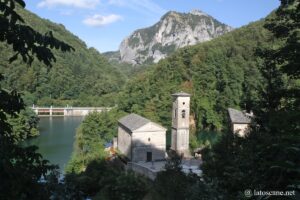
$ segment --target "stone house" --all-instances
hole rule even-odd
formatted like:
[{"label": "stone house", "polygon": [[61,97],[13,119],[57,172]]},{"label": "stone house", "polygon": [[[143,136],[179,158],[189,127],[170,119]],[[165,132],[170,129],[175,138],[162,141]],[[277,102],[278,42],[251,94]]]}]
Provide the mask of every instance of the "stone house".
[{"label": "stone house", "polygon": [[231,130],[235,133],[243,137],[246,133],[248,129],[251,122],[250,116],[245,113],[242,113],[244,112],[232,108],[228,108],[229,119],[230,119]]},{"label": "stone house", "polygon": [[145,161],[148,162],[153,161],[164,160],[166,153],[166,129],[158,124],[136,114],[129,114],[118,121],[118,150],[133,162]]}]

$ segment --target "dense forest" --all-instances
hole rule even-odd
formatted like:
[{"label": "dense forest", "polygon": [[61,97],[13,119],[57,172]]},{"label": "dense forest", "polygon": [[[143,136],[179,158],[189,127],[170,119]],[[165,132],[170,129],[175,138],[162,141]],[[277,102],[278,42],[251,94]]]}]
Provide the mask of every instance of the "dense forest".
[{"label": "dense forest", "polygon": [[[154,183],[149,183],[146,198],[155,199],[247,199],[244,191],[256,189],[266,191],[291,191],[294,195],[284,197],[288,199],[297,199],[300,176],[299,171],[299,95],[299,70],[297,63],[299,44],[296,39],[299,34],[299,13],[300,5],[295,1],[290,2],[282,1],[281,7],[265,19],[248,25],[209,42],[181,49],[166,59],[130,80],[119,94],[118,99],[118,108],[111,113],[94,114],[85,120],[78,130],[74,154],[68,166],[68,170],[73,172],[70,181],[88,195],[101,195],[105,188],[100,181],[108,179],[101,177],[91,176],[90,172],[95,172],[90,167],[98,157],[99,150],[87,152],[83,145],[103,144],[117,134],[115,123],[120,116],[133,112],[138,113],[170,128],[171,93],[182,90],[192,94],[192,118],[195,123],[191,125],[192,132],[190,144],[192,148],[201,146],[207,147],[202,151],[204,163],[202,167],[204,175],[201,179],[192,175],[186,175],[180,171],[180,157],[169,160],[166,166],[166,171],[159,173]],[[232,134],[227,128],[227,107],[233,107],[249,111],[253,110],[256,116],[250,132],[244,139]],[[208,145],[201,140],[203,130],[212,130],[219,131],[218,140]],[[93,191],[85,191],[86,185],[96,185],[100,186]],[[97,123],[102,129],[95,132],[91,128]],[[117,178],[108,180],[118,186]],[[284,30],[287,20],[289,23],[288,30]],[[127,191],[123,190],[123,195],[128,195]],[[108,167],[113,163],[107,162]],[[262,199],[269,197],[263,195]]]},{"label": "dense forest", "polygon": [[[214,40],[194,46],[181,49],[168,58],[160,62],[156,65],[150,66],[143,72],[138,73],[135,77],[128,81],[124,89],[116,95],[118,107],[107,113],[101,114],[93,114],[85,119],[77,131],[75,146],[75,157],[79,158],[82,153],[80,153],[83,148],[83,143],[87,141],[93,143],[91,138],[102,141],[101,143],[109,142],[117,133],[116,126],[117,121],[123,113],[137,113],[162,124],[170,129],[171,120],[170,115],[172,103],[171,94],[181,90],[192,94],[192,100],[191,111],[195,121],[194,130],[217,130],[226,129],[227,116],[226,113],[228,107],[234,107],[246,109],[244,106],[251,108],[251,103],[257,101],[258,95],[257,90],[263,80],[258,68],[260,60],[255,54],[256,49],[259,45],[268,43],[268,33],[263,27],[264,21],[260,21],[236,30]],[[93,136],[94,132],[99,134]],[[90,139],[84,139],[85,136]]]},{"label": "dense forest", "polygon": [[261,59],[255,56],[256,48],[263,45],[267,44],[269,40],[268,33],[263,27],[264,21],[262,20],[233,31],[211,41],[201,44],[181,49],[166,59],[129,81],[124,90],[121,91],[118,105],[120,110],[127,112],[135,112],[143,115],[168,127],[170,126],[171,94],[181,90],[192,94],[192,98],[191,111],[195,120],[195,125],[197,130],[219,130],[223,129],[227,119],[226,114],[228,106],[248,110],[252,109],[254,102],[258,100],[258,89],[262,83],[262,79],[259,69]]},{"label": "dense forest", "polygon": [[15,54],[13,50],[7,43],[0,43],[0,52],[1,50],[0,60],[1,64],[0,71],[5,77],[3,84],[5,88],[15,89],[23,93],[24,100],[27,105],[37,104],[42,106],[59,105],[64,106],[68,104],[75,106],[113,106],[114,102],[110,100],[111,95],[107,95],[106,101],[102,102],[99,97],[120,90],[125,81],[125,76],[115,67],[108,62],[106,58],[99,53],[96,49],[87,47],[85,43],[76,36],[66,30],[62,24],[56,24],[46,19],[42,19],[34,14],[24,9],[18,8],[18,12],[29,26],[33,27],[39,32],[43,34],[50,31],[56,38],[69,44],[76,50],[70,52],[64,53],[57,50],[53,50],[56,62],[52,64],[51,70],[36,58],[30,66],[23,64],[20,58],[13,62],[13,67],[10,67],[9,58]]},{"label": "dense forest", "polygon": [[[137,71],[135,77],[128,81],[124,87],[125,77],[102,57],[96,50],[89,49],[79,40],[69,40],[57,32],[42,34],[23,24],[19,13],[25,17],[30,14],[20,8],[15,13],[15,2],[25,8],[24,0],[10,0],[6,2],[0,2],[0,26],[4,31],[0,33],[1,47],[1,56],[0,87],[0,155],[2,159],[0,163],[0,199],[84,199],[89,196],[95,199],[155,199],[179,200],[222,199],[250,199],[244,192],[249,190],[276,191],[291,191],[292,196],[285,196],[284,199],[299,199],[300,127],[299,93],[300,5],[298,0],[282,0],[279,9],[265,19],[233,31],[221,37],[205,43],[181,49],[143,72]],[[201,152],[203,156],[203,177],[183,173],[180,166],[181,158],[175,155],[167,161],[166,170],[159,173],[156,180],[152,182],[131,172],[126,173],[118,160],[110,161],[103,145],[117,135],[116,125],[118,119],[127,113],[135,112],[162,124],[170,129],[171,94],[181,90],[192,94],[191,111],[191,147],[206,147]],[[25,103],[61,104],[70,103],[74,105],[89,104],[101,104],[106,100],[118,106],[108,112],[89,114],[77,130],[73,155],[66,169],[67,174],[64,182],[59,182],[57,168],[46,161],[36,151],[36,147],[23,147],[19,142],[30,135],[35,135],[36,118],[26,111],[21,111],[25,106],[19,94],[14,89],[22,91]],[[232,107],[254,111],[255,117],[249,133],[244,137],[240,137],[227,130],[227,107]],[[218,139],[208,145],[201,143],[203,130],[218,131]],[[266,196],[253,196],[254,199],[282,199],[282,196]],[[42,28],[35,23],[35,18],[28,17],[27,22],[31,27]],[[102,84],[110,83],[110,90],[103,91]],[[56,25],[47,30],[57,29],[65,31],[62,27]],[[19,49],[20,43],[31,48]],[[19,59],[15,60],[14,53],[20,54]],[[25,41],[18,41],[26,33]],[[45,178],[47,182],[41,182],[40,176]],[[78,79],[82,84],[71,82]],[[43,20],[43,24],[54,25]],[[122,72],[129,74],[128,68]],[[66,61],[75,63],[70,66]],[[9,30],[21,30],[13,33]]]}]

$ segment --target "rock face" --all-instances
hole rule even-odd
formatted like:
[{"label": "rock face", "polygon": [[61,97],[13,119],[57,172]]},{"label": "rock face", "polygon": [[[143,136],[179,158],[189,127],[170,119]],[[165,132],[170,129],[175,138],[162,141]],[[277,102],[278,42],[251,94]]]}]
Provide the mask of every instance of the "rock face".
[{"label": "rock face", "polygon": [[135,64],[141,64],[147,62],[154,62],[155,63],[177,49],[189,45],[193,45],[202,42],[210,40],[230,31],[234,29],[222,23],[210,16],[198,10],[194,10],[189,13],[180,13],[172,11],[169,12],[164,15],[159,22],[148,28],[136,30],[133,34],[123,40],[119,47],[120,55],[120,61]]}]

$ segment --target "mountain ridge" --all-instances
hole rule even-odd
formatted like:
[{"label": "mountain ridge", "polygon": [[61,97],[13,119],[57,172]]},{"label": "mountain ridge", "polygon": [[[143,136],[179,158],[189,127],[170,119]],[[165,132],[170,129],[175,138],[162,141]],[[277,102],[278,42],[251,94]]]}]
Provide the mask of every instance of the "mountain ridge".
[{"label": "mountain ridge", "polygon": [[[135,30],[132,34],[126,37],[121,43],[119,47],[119,61],[133,64],[156,63],[160,60],[166,57],[179,48],[200,43],[203,42],[208,41],[233,30],[233,28],[219,21],[207,14],[199,10],[193,10],[187,13],[182,13],[175,11],[170,11],[163,15],[158,22],[151,26]],[[113,59],[116,59],[117,52],[115,52]],[[108,56],[109,59],[113,58]]]}]

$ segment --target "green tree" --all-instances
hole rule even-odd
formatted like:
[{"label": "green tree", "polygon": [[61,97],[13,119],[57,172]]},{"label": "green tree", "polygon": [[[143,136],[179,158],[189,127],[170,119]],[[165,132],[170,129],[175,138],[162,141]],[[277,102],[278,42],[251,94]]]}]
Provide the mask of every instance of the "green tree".
[{"label": "green tree", "polygon": [[104,144],[112,141],[113,137],[116,137],[117,131],[117,123],[118,119],[125,115],[125,113],[115,108],[109,111],[99,113],[95,112],[88,114],[78,128],[76,132],[74,148],[73,154],[71,159],[68,164],[66,169],[67,173],[79,173],[85,170],[89,163],[97,159],[104,159],[107,155],[104,151]]},{"label": "green tree", "polygon": [[[43,184],[39,183],[40,176],[45,176],[50,172],[54,172],[56,167],[43,160],[40,154],[36,153],[37,148],[33,146],[24,148],[14,142],[13,130],[7,119],[7,116],[14,117],[23,107],[23,102],[16,90],[10,91],[3,89],[0,84],[0,155],[1,159],[0,168],[0,198],[5,200],[8,199],[48,199],[51,194]],[[25,2],[22,0],[9,0],[5,1],[0,1],[0,41],[4,42],[11,46],[15,54],[8,60],[12,62],[20,55],[25,63],[32,64],[34,57],[43,62],[47,65],[51,67],[51,61],[55,61],[55,58],[51,51],[52,47],[64,51],[70,51],[72,47],[54,38],[51,32],[43,35],[26,25],[24,25],[24,21],[16,11],[16,7],[25,7]],[[3,76],[0,73],[0,80],[3,80]]]},{"label": "green tree", "polygon": [[7,115],[7,120],[9,124],[10,124],[12,128],[12,132],[11,134],[15,143],[19,143],[22,141],[31,137],[39,136],[39,132],[37,128],[38,122],[38,118],[34,112],[28,108],[25,109],[20,111],[21,112],[14,117],[9,117],[11,116]]},{"label": "green tree", "polygon": [[148,181],[144,177],[137,175],[130,171],[126,173],[123,168],[123,164],[117,159],[111,161],[107,161],[103,159],[99,158],[95,158],[93,161],[89,162],[87,166],[85,171],[78,173],[68,173],[66,177],[66,182],[74,186],[78,191],[82,193],[86,196],[93,197],[93,199],[121,200],[138,200],[143,198],[149,189],[149,185]]},{"label": "green tree", "polygon": [[172,159],[167,160],[165,167],[166,170],[158,173],[154,183],[154,190],[158,195],[159,196],[155,198],[161,199],[172,200],[177,200],[186,199],[188,189],[192,184],[196,183],[196,178],[191,176],[187,176],[182,170],[181,164],[182,160],[182,159],[179,155],[175,154],[170,158]]},{"label": "green tree", "polygon": [[[300,155],[299,121],[300,117],[300,112],[298,104],[299,100],[297,96],[299,89],[299,79],[297,62],[299,57],[299,40],[295,41],[294,36],[298,34],[300,18],[299,11],[299,1],[288,1],[282,0],[281,5],[275,13],[271,15],[265,26],[270,32],[269,44],[257,50],[261,60],[260,67],[263,82],[259,91],[259,98],[257,102],[254,102],[255,114],[255,122],[251,128],[251,132],[244,138],[239,137],[229,132],[223,136],[211,151],[204,152],[204,161],[203,168],[205,176],[205,180],[216,187],[219,193],[222,194],[224,199],[244,199],[245,196],[243,192],[247,189],[268,191],[272,191],[276,190],[280,191],[295,190],[296,196],[285,197],[288,199],[295,199],[299,198],[299,185],[300,175],[299,171]],[[271,197],[275,199],[279,199],[282,197]],[[289,42],[293,39],[293,45]]]}]

